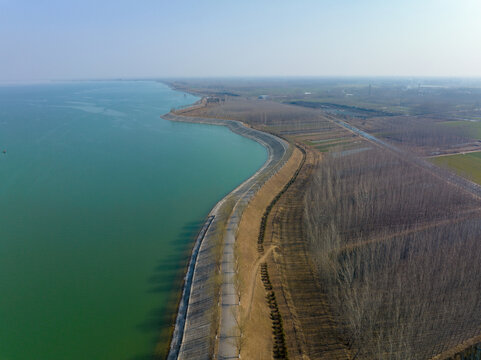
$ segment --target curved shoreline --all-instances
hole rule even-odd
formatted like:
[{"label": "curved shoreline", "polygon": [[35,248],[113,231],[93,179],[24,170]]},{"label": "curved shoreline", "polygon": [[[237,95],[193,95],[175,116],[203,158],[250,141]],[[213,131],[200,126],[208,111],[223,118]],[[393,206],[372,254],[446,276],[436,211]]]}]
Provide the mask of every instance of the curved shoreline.
[{"label": "curved shoreline", "polygon": [[[235,240],[235,235],[243,211],[253,196],[268,179],[279,171],[290,156],[289,145],[286,141],[276,136],[246,126],[239,121],[193,117],[189,117],[168,113],[161,118],[172,121],[227,126],[233,132],[256,141],[265,147],[268,152],[268,158],[262,167],[253,175],[216,204],[209,214],[205,223],[196,240],[186,274],[169,350],[168,359],[210,359],[212,350],[215,346],[215,340],[212,335],[212,326],[215,309],[219,304],[219,297],[222,297],[222,322],[229,321],[231,309],[226,311],[225,307],[236,306],[236,302],[226,305],[225,298],[237,295],[229,293],[222,287],[222,295],[216,294],[215,285],[212,280],[218,271],[212,250],[219,241],[215,236],[217,228],[222,220],[227,221],[224,225],[228,230],[224,236],[222,267],[223,285],[229,286],[225,278],[233,265],[230,248]],[[228,199],[236,204],[230,208],[227,203]]]}]

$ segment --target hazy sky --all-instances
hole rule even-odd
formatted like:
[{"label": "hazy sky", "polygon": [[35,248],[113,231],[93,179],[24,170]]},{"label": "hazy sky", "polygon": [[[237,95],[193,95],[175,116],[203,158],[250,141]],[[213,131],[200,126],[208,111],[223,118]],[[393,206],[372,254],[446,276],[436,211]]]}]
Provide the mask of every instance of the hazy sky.
[{"label": "hazy sky", "polygon": [[481,0],[301,0],[293,1],[166,0],[0,0],[0,81],[31,81],[53,79],[105,78],[119,77],[244,76],[404,75],[409,76],[481,76]]}]

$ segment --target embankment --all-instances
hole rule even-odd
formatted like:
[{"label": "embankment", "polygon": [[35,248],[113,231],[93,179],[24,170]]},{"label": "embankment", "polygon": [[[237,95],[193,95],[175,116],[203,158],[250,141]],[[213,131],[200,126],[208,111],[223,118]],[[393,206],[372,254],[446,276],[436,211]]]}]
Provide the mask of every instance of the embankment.
[{"label": "embankment", "polygon": [[273,334],[273,319],[271,315],[272,310],[266,300],[266,290],[262,280],[265,276],[264,263],[268,256],[277,251],[276,247],[265,248],[259,242],[261,231],[261,224],[265,222],[264,217],[273,204],[281,195],[286,186],[292,180],[303,161],[303,154],[299,149],[295,148],[292,155],[282,169],[266,183],[250,202],[242,217],[237,235],[235,252],[238,264],[236,281],[238,290],[241,295],[239,323],[243,334],[241,345],[241,352],[242,358],[251,359],[272,359],[274,345],[276,344]]},{"label": "embankment", "polygon": [[[237,308],[236,301],[225,304],[226,292],[230,287],[225,278],[230,276],[225,270],[233,265],[229,255],[233,252],[233,246],[232,239],[235,235],[243,212],[251,199],[263,185],[267,181],[282,168],[292,153],[292,147],[285,141],[273,135],[250,128],[237,121],[180,116],[170,113],[162,116],[166,120],[227,126],[231,131],[256,141],[266,147],[268,154],[268,158],[265,164],[254,175],[239,186],[217,204],[211,211],[207,220],[210,224],[204,227],[206,231],[198,239],[194,249],[184,284],[184,288],[177,316],[168,359],[211,359],[217,344],[216,339],[218,334],[221,340],[226,338],[219,330],[218,325],[223,322],[229,324],[230,314],[235,312]],[[220,343],[219,347],[224,347],[224,351],[230,352],[235,351],[235,343]],[[219,307],[221,300],[223,305]]]}]

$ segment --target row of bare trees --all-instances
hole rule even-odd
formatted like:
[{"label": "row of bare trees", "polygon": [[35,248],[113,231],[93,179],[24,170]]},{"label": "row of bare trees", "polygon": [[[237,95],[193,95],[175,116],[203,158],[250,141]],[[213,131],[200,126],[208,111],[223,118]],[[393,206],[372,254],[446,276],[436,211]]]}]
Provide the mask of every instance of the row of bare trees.
[{"label": "row of bare trees", "polygon": [[327,155],[321,164],[305,196],[305,224],[312,255],[338,325],[339,336],[350,350],[353,357],[360,359],[427,359],[481,332],[481,219],[476,211],[477,201],[423,170],[388,153],[375,149],[343,157]]},{"label": "row of bare trees", "polygon": [[417,146],[438,147],[455,146],[470,141],[470,139],[457,129],[440,124],[430,119],[415,117],[395,117],[391,118],[387,118],[381,124],[383,125],[388,137],[399,143],[410,144]]},{"label": "row of bare trees", "polygon": [[246,122],[252,125],[262,126],[262,125],[276,128],[282,131],[283,128],[288,129],[304,128],[318,125],[319,121],[319,112],[315,110],[266,100],[258,100],[238,98],[233,98],[218,106],[210,107],[203,109],[203,116],[209,117],[238,120]]},{"label": "row of bare trees", "polygon": [[445,119],[439,117],[419,116],[393,116],[389,117],[366,119],[349,119],[354,125],[369,131],[376,133],[381,137],[383,137],[396,144],[422,153],[424,155],[430,155],[441,149],[454,149],[474,143],[477,140],[471,135],[461,126],[447,126],[444,122]]}]

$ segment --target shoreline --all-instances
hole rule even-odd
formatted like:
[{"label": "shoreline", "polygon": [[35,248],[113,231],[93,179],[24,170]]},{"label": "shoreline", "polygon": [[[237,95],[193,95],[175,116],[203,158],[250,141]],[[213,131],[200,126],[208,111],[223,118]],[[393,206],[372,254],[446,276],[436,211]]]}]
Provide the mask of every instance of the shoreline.
[{"label": "shoreline", "polygon": [[[290,157],[290,146],[285,140],[271,134],[251,128],[239,121],[182,116],[171,113],[160,116],[165,120],[223,126],[227,126],[232,132],[251,139],[259,143],[267,149],[268,157],[265,163],[258,171],[218,202],[210,212],[195,242],[184,279],[173,332],[169,344],[169,352],[168,359],[199,359],[210,358],[210,354],[215,346],[215,339],[212,339],[212,327],[215,317],[212,312],[216,302],[221,295],[215,293],[215,286],[209,283],[209,279],[215,277],[216,266],[213,257],[208,255],[208,249],[215,245],[215,236],[221,229],[217,229],[216,223],[220,220],[223,211],[229,211],[227,219],[232,238],[239,224],[242,212],[253,196],[268,179],[279,171]],[[230,209],[224,209],[228,200],[234,201],[235,205]],[[196,106],[202,103],[202,99],[191,105]],[[222,308],[224,316],[228,316]],[[222,267],[226,265],[224,259]],[[206,326],[210,331],[206,332]],[[222,240],[217,239],[217,243]]]}]

